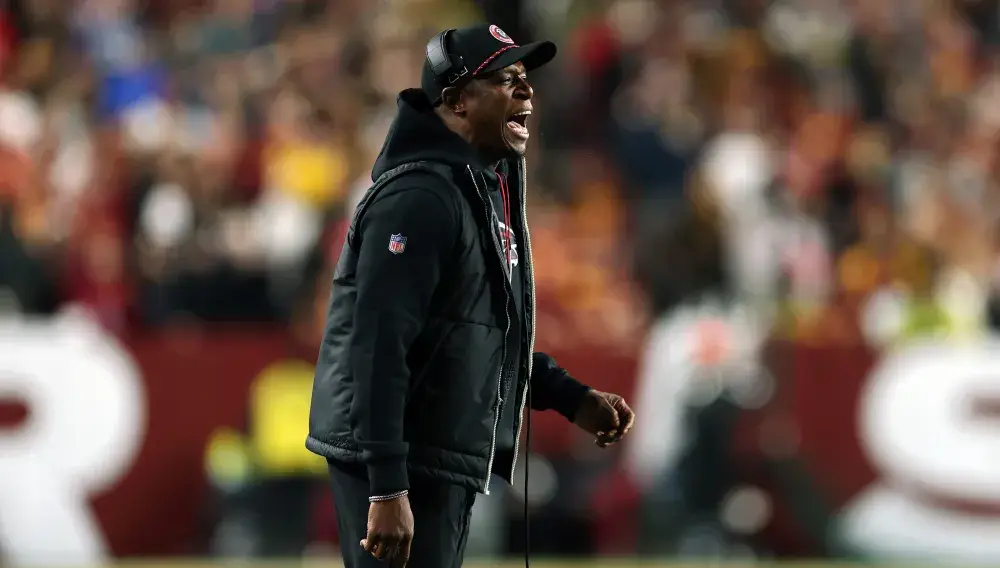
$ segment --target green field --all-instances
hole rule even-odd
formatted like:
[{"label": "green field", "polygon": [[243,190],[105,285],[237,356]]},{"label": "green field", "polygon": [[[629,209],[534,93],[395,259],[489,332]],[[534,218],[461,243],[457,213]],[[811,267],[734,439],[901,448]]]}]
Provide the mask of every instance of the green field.
[{"label": "green field", "polygon": [[[531,562],[531,568],[746,568],[750,567],[767,568],[880,568],[917,568],[919,564],[908,563],[904,564],[814,561],[807,560],[799,561],[744,563],[737,562],[654,561],[606,559],[552,560],[533,558]],[[343,568],[339,560],[310,560],[301,561],[253,562],[249,563],[203,560],[176,560],[126,561],[105,568],[220,568],[237,565],[241,568]],[[465,564],[465,568],[523,568],[525,560],[486,561],[469,559]]]}]

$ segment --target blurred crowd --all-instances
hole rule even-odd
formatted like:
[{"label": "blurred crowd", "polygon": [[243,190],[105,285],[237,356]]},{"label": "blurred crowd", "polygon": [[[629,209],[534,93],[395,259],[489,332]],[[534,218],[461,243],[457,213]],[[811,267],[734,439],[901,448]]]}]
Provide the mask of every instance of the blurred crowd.
[{"label": "blurred crowd", "polygon": [[709,287],[740,297],[780,332],[832,341],[884,340],[914,326],[973,331],[994,320],[997,273],[997,130],[1000,126],[997,5],[992,0],[628,0],[541,2],[234,0],[4,0],[0,5],[0,291],[10,309],[42,314],[70,302],[88,307],[112,330],[182,321],[300,321],[313,334],[346,217],[365,186],[400,89],[416,84],[425,39],[437,29],[487,16],[520,37],[551,36],[562,45],[558,64],[533,77],[540,101],[539,140],[531,152],[533,217],[543,301],[571,322],[569,340],[634,343],[648,320]]},{"label": "blurred crowd", "polygon": [[[275,1],[233,0],[140,2],[133,0],[5,0],[0,6],[0,140],[2,227],[0,284],[6,309],[45,314],[67,304],[84,306],[113,331],[194,321],[289,321],[314,338],[328,291],[329,272],[339,253],[345,218],[370,181],[370,168],[394,113],[396,92],[417,83],[426,38],[439,27],[476,19],[477,6],[438,1]],[[586,207],[570,208],[565,194],[557,206],[538,210],[540,234],[551,250],[550,295],[595,314],[609,302],[603,294],[626,278],[627,265],[608,275],[601,269],[616,258],[619,231],[603,201],[621,201],[611,189],[609,172],[573,173],[570,180],[537,190],[539,201],[551,200],[561,186],[585,195]],[[572,155],[546,165],[550,172],[565,172]],[[638,328],[631,320],[613,325],[620,335]],[[580,246],[562,243],[567,231],[579,236]]]}]

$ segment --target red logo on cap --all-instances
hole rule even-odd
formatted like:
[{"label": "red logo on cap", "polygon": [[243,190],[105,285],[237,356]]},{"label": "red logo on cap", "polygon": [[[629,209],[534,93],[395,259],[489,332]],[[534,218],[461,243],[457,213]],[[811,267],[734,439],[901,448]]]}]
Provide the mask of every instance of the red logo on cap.
[{"label": "red logo on cap", "polygon": [[499,41],[509,44],[514,44],[514,41],[501,29],[497,25],[492,25],[489,27],[489,31],[492,36]]}]

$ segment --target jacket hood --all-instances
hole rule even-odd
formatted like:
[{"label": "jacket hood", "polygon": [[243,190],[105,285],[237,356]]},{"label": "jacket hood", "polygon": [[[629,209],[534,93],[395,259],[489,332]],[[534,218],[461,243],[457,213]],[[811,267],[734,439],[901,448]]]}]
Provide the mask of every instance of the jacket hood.
[{"label": "jacket hood", "polygon": [[404,164],[419,161],[431,161],[464,167],[468,165],[477,170],[489,170],[472,146],[459,136],[447,128],[435,112],[430,102],[421,89],[406,89],[399,94],[397,100],[397,114],[391,126],[379,155],[375,162],[372,172],[373,181],[385,172]]}]

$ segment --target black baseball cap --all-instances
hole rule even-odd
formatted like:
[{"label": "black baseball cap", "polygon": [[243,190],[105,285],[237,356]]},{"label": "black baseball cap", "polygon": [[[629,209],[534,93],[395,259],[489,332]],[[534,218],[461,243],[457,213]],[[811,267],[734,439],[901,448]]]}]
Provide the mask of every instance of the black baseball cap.
[{"label": "black baseball cap", "polygon": [[438,102],[445,86],[459,86],[475,78],[520,62],[529,70],[537,68],[551,61],[557,53],[556,45],[550,41],[540,41],[522,45],[518,44],[496,25],[482,24],[451,30],[446,36],[446,48],[454,63],[461,57],[461,65],[451,71],[456,72],[463,68],[468,71],[461,79],[449,84],[448,78],[436,76],[425,56],[420,87],[432,102]]}]

